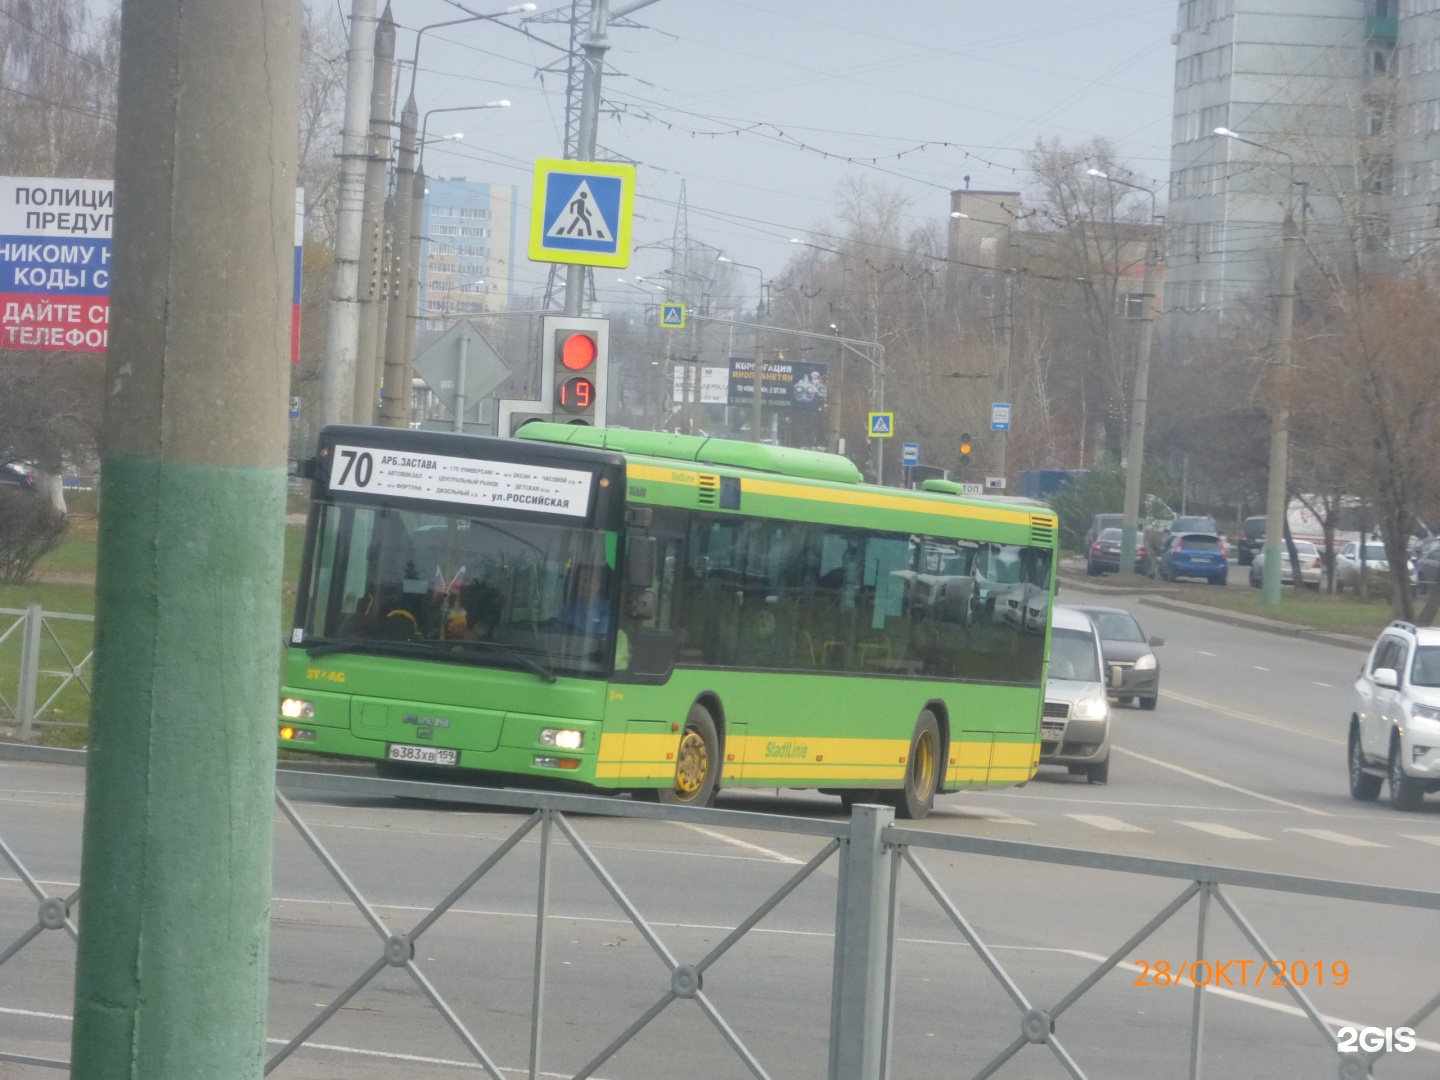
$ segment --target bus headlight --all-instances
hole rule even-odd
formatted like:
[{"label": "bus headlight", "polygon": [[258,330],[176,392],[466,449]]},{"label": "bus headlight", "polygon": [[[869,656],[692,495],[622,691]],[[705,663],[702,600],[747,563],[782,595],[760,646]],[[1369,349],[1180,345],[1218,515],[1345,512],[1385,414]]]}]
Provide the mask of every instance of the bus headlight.
[{"label": "bus headlight", "polygon": [[1107,715],[1108,706],[1105,697],[1085,697],[1074,704],[1072,711],[1072,718],[1083,720],[1101,720]]},{"label": "bus headlight", "polygon": [[315,715],[313,703],[302,699],[292,698],[286,698],[281,701],[280,711],[282,716],[288,719],[313,719]]},{"label": "bus headlight", "polygon": [[579,749],[583,743],[583,732],[569,729],[543,729],[539,738],[542,745],[553,746],[561,749],[574,750]]}]

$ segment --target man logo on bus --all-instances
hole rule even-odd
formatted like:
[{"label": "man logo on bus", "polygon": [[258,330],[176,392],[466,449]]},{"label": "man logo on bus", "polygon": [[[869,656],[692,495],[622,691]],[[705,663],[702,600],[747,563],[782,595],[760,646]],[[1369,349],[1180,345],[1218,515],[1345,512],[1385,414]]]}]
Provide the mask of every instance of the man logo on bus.
[{"label": "man logo on bus", "polygon": [[420,716],[415,714],[405,714],[402,718],[402,724],[416,726],[416,737],[420,739],[429,739],[433,737],[433,731],[436,727],[449,729],[450,719],[443,717]]}]

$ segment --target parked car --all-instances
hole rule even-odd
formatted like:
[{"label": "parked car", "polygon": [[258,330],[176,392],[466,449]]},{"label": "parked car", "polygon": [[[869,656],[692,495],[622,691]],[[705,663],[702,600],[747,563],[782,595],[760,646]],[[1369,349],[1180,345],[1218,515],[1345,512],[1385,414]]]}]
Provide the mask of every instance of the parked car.
[{"label": "parked car", "polygon": [[[1120,556],[1123,531],[1119,528],[1107,528],[1101,532],[1087,550],[1087,575],[1094,576],[1108,572],[1118,572],[1120,568]],[[1135,554],[1135,572],[1142,574],[1149,574],[1149,554],[1143,543],[1143,537],[1137,534],[1137,544]]]},{"label": "parked car", "polygon": [[1040,764],[1065,765],[1073,775],[1085,775],[1089,783],[1107,784],[1110,753],[1110,708],[1104,684],[1100,636],[1090,618],[1077,609],[1057,605],[1052,614],[1049,669],[1042,715]]},{"label": "parked car", "polygon": [[1083,539],[1083,549],[1088,552],[1100,533],[1107,529],[1119,529],[1123,527],[1124,519],[1124,513],[1104,513],[1094,515]]},{"label": "parked car", "polygon": [[[1348,587],[1358,587],[1361,566],[1359,541],[1351,541],[1344,546],[1336,556],[1335,579],[1337,593]],[[1367,573],[1382,578],[1387,577],[1390,569],[1385,545],[1378,541],[1368,541],[1365,545],[1365,565]],[[1411,585],[1416,582],[1416,567],[1407,561]]]},{"label": "parked car", "polygon": [[1152,650],[1164,645],[1161,637],[1147,637],[1132,613],[1120,608],[1087,606],[1079,609],[1089,617],[1100,635],[1108,695],[1122,705],[1128,705],[1138,699],[1141,709],[1152,710],[1156,707],[1160,678],[1159,660]]},{"label": "parked car", "polygon": [[1236,554],[1239,565],[1248,566],[1252,564],[1256,556],[1263,551],[1265,535],[1266,521],[1265,515],[1246,517],[1241,525],[1236,544]]},{"label": "parked car", "polygon": [[33,471],[28,467],[16,462],[7,462],[0,465],[0,486],[13,487],[32,492],[37,490],[37,482]]},{"label": "parked car", "polygon": [[1415,582],[1421,592],[1428,592],[1440,584],[1440,540],[1433,540],[1421,546],[1415,564]]},{"label": "parked car", "polygon": [[1223,538],[1212,532],[1175,534],[1156,561],[1156,575],[1163,580],[1174,581],[1183,578],[1202,578],[1212,585],[1225,585],[1228,580],[1228,566]]},{"label": "parked car", "polygon": [[1364,801],[1375,801],[1387,781],[1392,805],[1399,810],[1418,810],[1426,793],[1440,791],[1440,628],[1421,628],[1398,620],[1382,631],[1356,681],[1347,743],[1349,784],[1352,797]]},{"label": "parked car", "polygon": [[[1319,550],[1312,542],[1298,539],[1294,541],[1300,564],[1302,584],[1318,590],[1323,579],[1323,559]],[[1251,562],[1249,572],[1249,585],[1254,588],[1261,588],[1263,583],[1263,558]],[[1288,548],[1282,546],[1282,584],[1293,584],[1293,570]]]},{"label": "parked car", "polygon": [[1188,533],[1206,533],[1219,536],[1218,526],[1212,516],[1205,515],[1176,516],[1165,522],[1147,528],[1146,539],[1149,550],[1156,555],[1157,564],[1159,556],[1169,548],[1174,537]]}]

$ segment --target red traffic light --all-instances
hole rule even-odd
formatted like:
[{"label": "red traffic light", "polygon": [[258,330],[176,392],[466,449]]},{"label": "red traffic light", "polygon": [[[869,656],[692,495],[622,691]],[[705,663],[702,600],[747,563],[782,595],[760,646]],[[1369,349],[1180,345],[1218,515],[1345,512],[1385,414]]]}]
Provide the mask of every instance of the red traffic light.
[{"label": "red traffic light", "polygon": [[585,333],[572,333],[565,337],[561,343],[559,351],[560,360],[564,367],[573,371],[581,371],[593,364],[599,355],[598,346],[593,336]]},{"label": "red traffic light", "polygon": [[576,376],[563,383],[557,393],[557,403],[562,410],[571,413],[580,413],[588,410],[594,405],[595,391],[594,383],[588,378],[581,376]]}]

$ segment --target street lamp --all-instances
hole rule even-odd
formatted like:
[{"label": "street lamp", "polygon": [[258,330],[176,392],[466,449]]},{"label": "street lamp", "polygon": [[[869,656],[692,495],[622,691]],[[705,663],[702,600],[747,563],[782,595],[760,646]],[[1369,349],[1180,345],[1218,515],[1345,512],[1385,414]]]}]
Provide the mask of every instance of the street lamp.
[{"label": "street lamp", "polygon": [[[763,438],[763,369],[764,365],[760,332],[757,327],[753,367],[752,406],[752,415],[751,420],[753,441],[760,443]],[[759,289],[756,313],[757,325],[763,313],[764,299],[764,289],[763,272],[759,267],[738,262],[718,253],[715,261],[738,267],[755,270],[759,278]]]},{"label": "street lamp", "polygon": [[[1155,266],[1159,260],[1154,230],[1147,241],[1142,294],[1142,324],[1135,380],[1132,392],[1132,406],[1127,456],[1120,566],[1120,573],[1135,573],[1140,504],[1141,500],[1148,391],[1148,376],[1153,336],[1154,317],[1153,306]],[[1115,184],[1143,192],[1151,199],[1151,223],[1160,220],[1154,191],[1142,185],[1111,176],[1099,169],[1089,168],[1087,174]]]},{"label": "street lamp", "polygon": [[426,25],[417,29],[411,66],[412,74],[410,89],[410,97],[414,96],[418,71],[418,61],[423,34],[431,30],[480,21],[490,21],[509,15],[532,12],[536,10],[537,4],[530,2],[510,6],[501,11],[488,14],[469,13],[465,18],[449,20]]},{"label": "street lamp", "polygon": [[1266,508],[1267,519],[1263,555],[1263,604],[1273,607],[1280,603],[1283,558],[1282,547],[1287,506],[1289,399],[1292,370],[1292,344],[1296,267],[1300,238],[1293,211],[1293,190],[1296,184],[1294,158],[1288,152],[1242,136],[1227,128],[1219,127],[1213,133],[1286,157],[1289,164],[1290,180],[1282,228],[1282,258],[1277,309],[1276,373],[1275,398],[1271,410],[1271,433]]},{"label": "street lamp", "polygon": [[[418,170],[423,173],[424,149],[428,145],[426,135],[429,119],[433,114],[467,111],[476,111],[495,108],[507,108],[511,106],[511,102],[507,98],[478,105],[436,108],[429,110],[424,114],[419,143],[419,159]],[[463,139],[463,133],[457,133],[447,136],[442,136],[433,141],[442,141]]]}]

